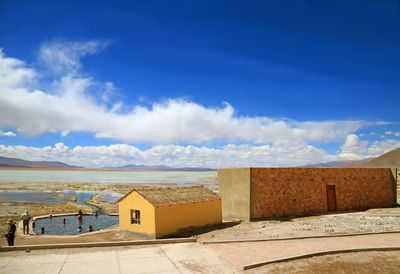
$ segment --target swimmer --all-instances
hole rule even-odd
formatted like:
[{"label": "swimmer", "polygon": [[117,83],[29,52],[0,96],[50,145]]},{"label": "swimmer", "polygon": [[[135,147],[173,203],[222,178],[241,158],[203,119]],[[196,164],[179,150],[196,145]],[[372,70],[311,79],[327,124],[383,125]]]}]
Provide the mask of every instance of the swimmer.
[{"label": "swimmer", "polygon": [[80,224],[82,221],[83,214],[81,210],[79,210],[78,215],[78,220]]},{"label": "swimmer", "polygon": [[66,219],[65,218],[61,221],[64,225],[66,223]]},{"label": "swimmer", "polygon": [[51,213],[49,216],[49,219],[53,219],[51,218],[53,217]]},{"label": "swimmer", "polygon": [[81,232],[82,231],[82,227],[80,225],[78,228],[78,232]]},{"label": "swimmer", "polygon": [[44,234],[45,232],[45,228],[43,226],[41,229],[41,234]]},{"label": "swimmer", "polygon": [[89,225],[88,230],[90,233],[91,231],[92,233],[93,229],[92,225]]}]

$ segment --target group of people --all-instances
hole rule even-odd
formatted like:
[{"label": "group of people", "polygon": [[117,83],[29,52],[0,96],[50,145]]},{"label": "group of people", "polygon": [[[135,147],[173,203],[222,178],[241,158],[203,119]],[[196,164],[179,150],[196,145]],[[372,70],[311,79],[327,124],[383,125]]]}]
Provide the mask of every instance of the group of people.
[{"label": "group of people", "polygon": [[[3,235],[7,240],[9,246],[13,246],[14,244],[15,235],[16,231],[16,227],[15,222],[11,219],[10,218],[7,222],[8,226],[7,232]],[[29,236],[29,223],[32,218],[29,214],[27,210],[25,210],[25,212],[19,217],[22,221],[23,225],[23,234],[28,234]],[[78,228],[78,232],[82,232],[82,227],[81,227],[83,216],[83,212],[79,209],[78,216],[78,221],[80,226]],[[93,226],[89,225],[87,230],[90,232],[94,231],[93,230]],[[44,234],[45,230],[43,226],[41,229],[41,234]],[[66,223],[66,219],[65,218],[61,221],[64,225]],[[32,228],[36,227],[35,226],[35,221],[33,221],[32,224]],[[94,214],[97,218],[98,214],[99,213],[95,212]],[[49,218],[52,219],[52,215],[50,213]]]},{"label": "group of people", "polygon": [[[82,226],[83,213],[80,209],[78,212],[78,224],[79,222],[78,232],[82,232],[82,228],[81,224]],[[92,233],[93,229],[92,225],[89,225],[87,230]],[[64,217],[61,221],[61,223],[65,225],[66,224],[66,220]],[[98,214],[97,212],[96,212],[94,214],[97,218]],[[43,235],[43,230],[42,233]]]},{"label": "group of people", "polygon": [[[78,215],[78,221],[80,225],[82,224],[82,222],[83,214],[81,210],[79,210]],[[92,225],[89,225],[87,230],[90,232],[94,231],[93,230],[93,229]],[[78,232],[82,232],[82,226],[80,226],[78,228]],[[97,212],[96,212],[94,214],[97,218],[98,214]]]}]

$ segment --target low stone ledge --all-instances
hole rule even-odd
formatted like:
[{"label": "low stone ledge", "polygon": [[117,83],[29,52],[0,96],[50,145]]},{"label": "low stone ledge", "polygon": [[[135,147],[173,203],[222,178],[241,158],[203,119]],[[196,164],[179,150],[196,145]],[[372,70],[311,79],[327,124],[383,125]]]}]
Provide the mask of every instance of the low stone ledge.
[{"label": "low stone ledge", "polygon": [[0,252],[14,251],[27,250],[52,249],[71,248],[76,248],[99,247],[106,247],[119,246],[140,245],[161,244],[180,243],[197,242],[197,238],[191,237],[189,238],[178,238],[166,239],[144,240],[129,241],[107,242],[103,242],[81,243],[76,243],[54,244],[32,245],[8,246],[4,246],[0,247]]},{"label": "low stone ledge", "polygon": [[344,234],[330,235],[322,235],[308,236],[290,237],[276,238],[254,239],[250,239],[228,240],[224,240],[206,241],[198,240],[199,243],[204,244],[227,244],[231,243],[252,242],[256,242],[275,241],[296,240],[322,238],[344,237],[355,236],[376,235],[383,234],[400,233],[400,231],[396,231],[375,232],[361,233]]}]

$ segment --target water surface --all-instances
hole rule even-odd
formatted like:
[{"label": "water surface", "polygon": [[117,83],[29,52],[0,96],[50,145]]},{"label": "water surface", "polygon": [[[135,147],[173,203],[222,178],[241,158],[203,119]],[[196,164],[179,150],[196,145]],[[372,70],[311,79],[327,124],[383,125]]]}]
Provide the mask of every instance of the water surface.
[{"label": "water surface", "polygon": [[199,172],[185,171],[83,171],[79,170],[75,171],[53,170],[0,170],[0,183],[26,182],[33,183],[41,183],[45,182],[60,183],[70,182],[73,183],[96,183],[94,182],[103,183],[168,183],[185,184],[189,183],[196,184],[207,184],[211,183],[203,179],[206,177],[216,177],[216,171]]},{"label": "water surface", "polygon": [[[48,218],[43,218],[35,220],[35,228],[34,230],[36,234],[41,234],[41,228],[44,227],[45,231],[44,235],[75,235],[89,232],[88,231],[88,226],[92,225],[94,231],[102,230],[102,229],[119,224],[119,216],[106,215],[102,214],[97,217],[90,215],[84,215],[81,222],[78,221],[77,215],[58,216],[54,216],[52,219]],[[79,225],[82,227],[82,231],[80,233],[78,230]],[[61,222],[65,218],[65,224]]]}]

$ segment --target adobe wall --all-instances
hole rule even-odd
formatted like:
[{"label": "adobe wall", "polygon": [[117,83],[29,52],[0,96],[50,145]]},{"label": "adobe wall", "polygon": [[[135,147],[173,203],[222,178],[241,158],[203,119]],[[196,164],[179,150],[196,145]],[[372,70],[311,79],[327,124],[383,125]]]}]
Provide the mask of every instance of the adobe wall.
[{"label": "adobe wall", "polygon": [[[155,207],[151,204],[139,194],[135,191],[133,191],[118,202],[119,208],[119,226],[121,230],[128,230],[133,232],[142,233],[153,235],[156,233],[155,226]],[[141,225],[131,223],[131,209],[140,210]]]},{"label": "adobe wall", "polygon": [[218,179],[220,194],[222,198],[222,215],[223,221],[242,220],[250,221],[250,168],[223,168],[218,170]]},{"label": "adobe wall", "polygon": [[321,213],[327,211],[327,196],[326,185],[335,185],[336,191],[336,199],[337,211],[342,211],[395,206],[396,194],[393,187],[395,183],[390,169],[380,168],[251,168],[251,219],[266,217],[279,216],[304,215],[312,213]]},{"label": "adobe wall", "polygon": [[156,238],[161,238],[171,234],[183,232],[191,229],[195,227],[200,227],[221,224],[222,220],[221,199],[219,198],[215,198],[217,199],[193,202],[177,203],[168,205],[156,206],[155,209],[156,234]]}]

